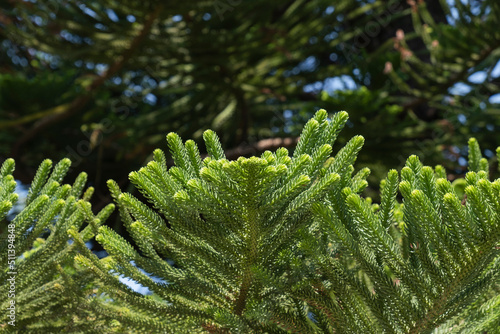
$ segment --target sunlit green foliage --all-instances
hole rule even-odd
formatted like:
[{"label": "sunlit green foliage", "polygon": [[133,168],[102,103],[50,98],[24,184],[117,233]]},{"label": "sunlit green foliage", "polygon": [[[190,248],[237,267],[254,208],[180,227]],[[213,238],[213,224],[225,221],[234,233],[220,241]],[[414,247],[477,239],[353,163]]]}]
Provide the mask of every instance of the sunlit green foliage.
[{"label": "sunlit green foliage", "polygon": [[[11,222],[4,219],[7,212],[17,199],[17,194],[13,193],[16,184],[11,174],[14,170],[14,160],[8,159],[3,163],[0,175],[0,218],[1,230],[0,253],[1,269],[0,273],[1,283],[0,288],[2,312],[0,318],[0,328],[3,333],[77,333],[101,330],[106,327],[106,331],[124,333],[123,328],[115,323],[116,316],[103,316],[89,305],[101,299],[94,295],[97,284],[91,276],[75,267],[73,258],[76,254],[75,245],[68,237],[68,230],[72,229],[83,240],[87,241],[93,237],[97,229],[113,211],[114,205],[109,203],[97,216],[91,213],[89,201],[94,189],[89,188],[84,192],[87,175],[82,172],[72,185],[59,184],[70,166],[70,160],[64,159],[53,168],[51,160],[43,160],[33,181],[26,202],[26,207]],[[83,228],[83,223],[89,223]]]},{"label": "sunlit green foliage", "polygon": [[[69,160],[62,160],[51,173],[51,162],[47,160],[42,163],[30,189],[26,207],[13,221],[15,237],[16,260],[16,327],[9,327],[7,313],[1,320],[0,327],[19,333],[327,333],[447,333],[495,331],[500,317],[498,295],[500,271],[500,178],[490,182],[492,171],[475,138],[469,139],[469,166],[462,197],[448,179],[444,168],[424,166],[416,155],[409,157],[400,173],[392,169],[381,183],[381,204],[362,196],[370,170],[364,168],[355,173],[354,163],[364,143],[364,137],[356,136],[333,155],[332,147],[348,119],[346,111],[331,115],[320,109],[305,125],[296,148],[291,154],[284,148],[265,152],[259,157],[228,159],[215,132],[208,130],[203,135],[209,156],[203,158],[193,140],[184,141],[174,132],[166,137],[175,166],[168,168],[166,155],[159,148],[153,152],[153,160],[129,177],[148,203],[120,189],[115,181],[109,180],[108,186],[118,206],[122,223],[136,244],[132,244],[102,222],[113,212],[112,203],[95,216],[88,201],[93,189],[82,194],[87,176],[82,173],[72,185],[58,185],[69,167]],[[0,211],[4,216],[15,201],[12,160],[7,160],[1,170]],[[84,243],[94,237],[108,253],[100,259]],[[150,290],[146,295],[139,294],[119,280],[126,276]],[[6,263],[9,238],[4,238],[0,246],[2,263]],[[12,268],[6,265],[1,273],[4,283]],[[0,286],[0,293],[7,295],[9,282]]]}]

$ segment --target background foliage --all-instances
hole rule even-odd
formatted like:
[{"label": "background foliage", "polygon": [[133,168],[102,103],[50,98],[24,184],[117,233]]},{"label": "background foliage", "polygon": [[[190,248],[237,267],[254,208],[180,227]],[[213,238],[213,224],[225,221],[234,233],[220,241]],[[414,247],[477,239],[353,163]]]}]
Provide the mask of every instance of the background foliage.
[{"label": "background foliage", "polygon": [[342,144],[355,133],[366,137],[366,148],[359,157],[360,166],[372,167],[371,184],[377,184],[390,167],[402,166],[407,156],[416,153],[427,164],[443,163],[455,173],[464,173],[467,138],[473,134],[482,143],[485,155],[491,158],[499,127],[499,102],[500,6],[497,1],[335,1],[261,1],[231,0],[177,2],[167,6],[161,1],[9,1],[0,3],[0,130],[0,157],[13,156],[18,162],[16,177],[27,183],[42,159],[69,157],[74,161],[73,172],[87,170],[91,184],[95,186],[97,202],[106,193],[105,181],[112,177],[122,185],[127,183],[126,173],[145,163],[153,149],[164,145],[164,134],[173,131],[200,143],[203,131],[209,127],[218,132],[229,155],[252,154],[277,145],[265,139],[271,137],[292,138],[281,145],[293,146],[301,126],[315,109],[348,110],[351,118],[338,143]]}]

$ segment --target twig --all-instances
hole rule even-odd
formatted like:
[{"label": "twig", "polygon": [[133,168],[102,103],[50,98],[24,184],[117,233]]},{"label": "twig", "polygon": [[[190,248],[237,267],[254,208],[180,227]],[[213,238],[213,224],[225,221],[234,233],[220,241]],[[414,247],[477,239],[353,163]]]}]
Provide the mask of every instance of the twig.
[{"label": "twig", "polygon": [[163,8],[163,4],[159,4],[149,15],[145,22],[141,31],[132,41],[130,45],[118,59],[103,73],[95,78],[83,95],[76,98],[71,102],[63,112],[52,114],[43,118],[28,132],[21,137],[14,145],[10,156],[16,157],[22,145],[23,145],[35,137],[39,133],[46,128],[75,114],[83,108],[91,99],[93,94],[111,77],[120,71],[136,50],[149,34],[153,24],[159,15]]}]

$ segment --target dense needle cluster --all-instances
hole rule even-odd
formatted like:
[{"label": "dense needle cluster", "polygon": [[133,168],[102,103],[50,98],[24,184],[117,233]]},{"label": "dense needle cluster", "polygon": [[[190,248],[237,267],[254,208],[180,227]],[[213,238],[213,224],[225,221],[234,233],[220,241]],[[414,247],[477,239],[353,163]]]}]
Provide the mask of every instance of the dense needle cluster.
[{"label": "dense needle cluster", "polygon": [[[130,173],[130,180],[148,201],[142,202],[131,194],[122,192],[113,180],[107,183],[119,210],[121,220],[134,241],[134,246],[103,223],[113,210],[112,203],[96,215],[89,204],[92,188],[83,193],[86,177],[82,173],[72,185],[59,185],[70,164],[66,158],[51,171],[50,161],[43,162],[33,182],[25,209],[12,221],[18,255],[14,266],[17,270],[16,301],[19,307],[15,327],[9,326],[7,315],[1,317],[0,328],[26,333],[266,333],[415,333],[476,331],[496,328],[500,320],[498,289],[500,220],[500,179],[489,181],[490,168],[474,138],[469,141],[469,172],[463,181],[463,189],[448,181],[443,167],[424,167],[416,156],[411,156],[400,173],[392,169],[381,185],[381,203],[377,204],[362,196],[369,170],[365,168],[354,174],[353,165],[365,139],[355,136],[333,156],[332,147],[347,118],[347,113],[339,112],[330,117],[321,109],[305,126],[293,155],[283,148],[254,157],[227,160],[216,133],[209,130],[203,135],[209,156],[203,159],[194,141],[183,141],[174,132],[166,136],[175,166],[168,168],[165,154],[160,150],[154,151],[154,159],[138,171]],[[1,169],[0,212],[4,216],[15,201],[12,160],[7,160]],[[148,296],[136,293],[119,280],[119,275],[130,278],[149,289]],[[2,283],[8,275],[7,257],[8,239],[3,237],[0,245],[2,264]],[[94,238],[106,249],[107,257],[97,258],[84,243]],[[7,295],[9,284],[1,283],[0,294]],[[6,221],[2,226],[2,236],[8,234]],[[5,310],[9,301],[0,303]]]}]

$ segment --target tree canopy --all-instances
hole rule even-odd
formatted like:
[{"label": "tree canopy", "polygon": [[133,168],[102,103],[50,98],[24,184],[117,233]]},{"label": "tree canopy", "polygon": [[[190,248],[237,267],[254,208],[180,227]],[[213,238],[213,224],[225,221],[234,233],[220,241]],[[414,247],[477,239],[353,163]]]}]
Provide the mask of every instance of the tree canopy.
[{"label": "tree canopy", "polygon": [[[499,94],[500,6],[497,1],[336,1],[260,1],[227,0],[178,2],[166,5],[161,1],[18,1],[0,4],[1,67],[0,82],[0,155],[18,158],[18,177],[28,181],[42,158],[70,157],[75,163],[73,169],[89,171],[91,183],[104,192],[104,181],[112,177],[125,183],[128,171],[147,162],[152,148],[163,145],[164,134],[174,131],[199,143],[206,128],[217,130],[229,155],[252,154],[280,145],[294,147],[302,123],[317,109],[348,110],[351,118],[340,144],[355,133],[366,137],[366,148],[359,158],[360,165],[373,168],[373,180],[382,178],[389,166],[402,165],[409,153],[417,153],[428,164],[442,163],[443,158],[465,164],[467,138],[473,134],[482,143],[487,157],[491,157],[500,124]],[[285,138],[281,141],[265,141],[272,136]]]}]

